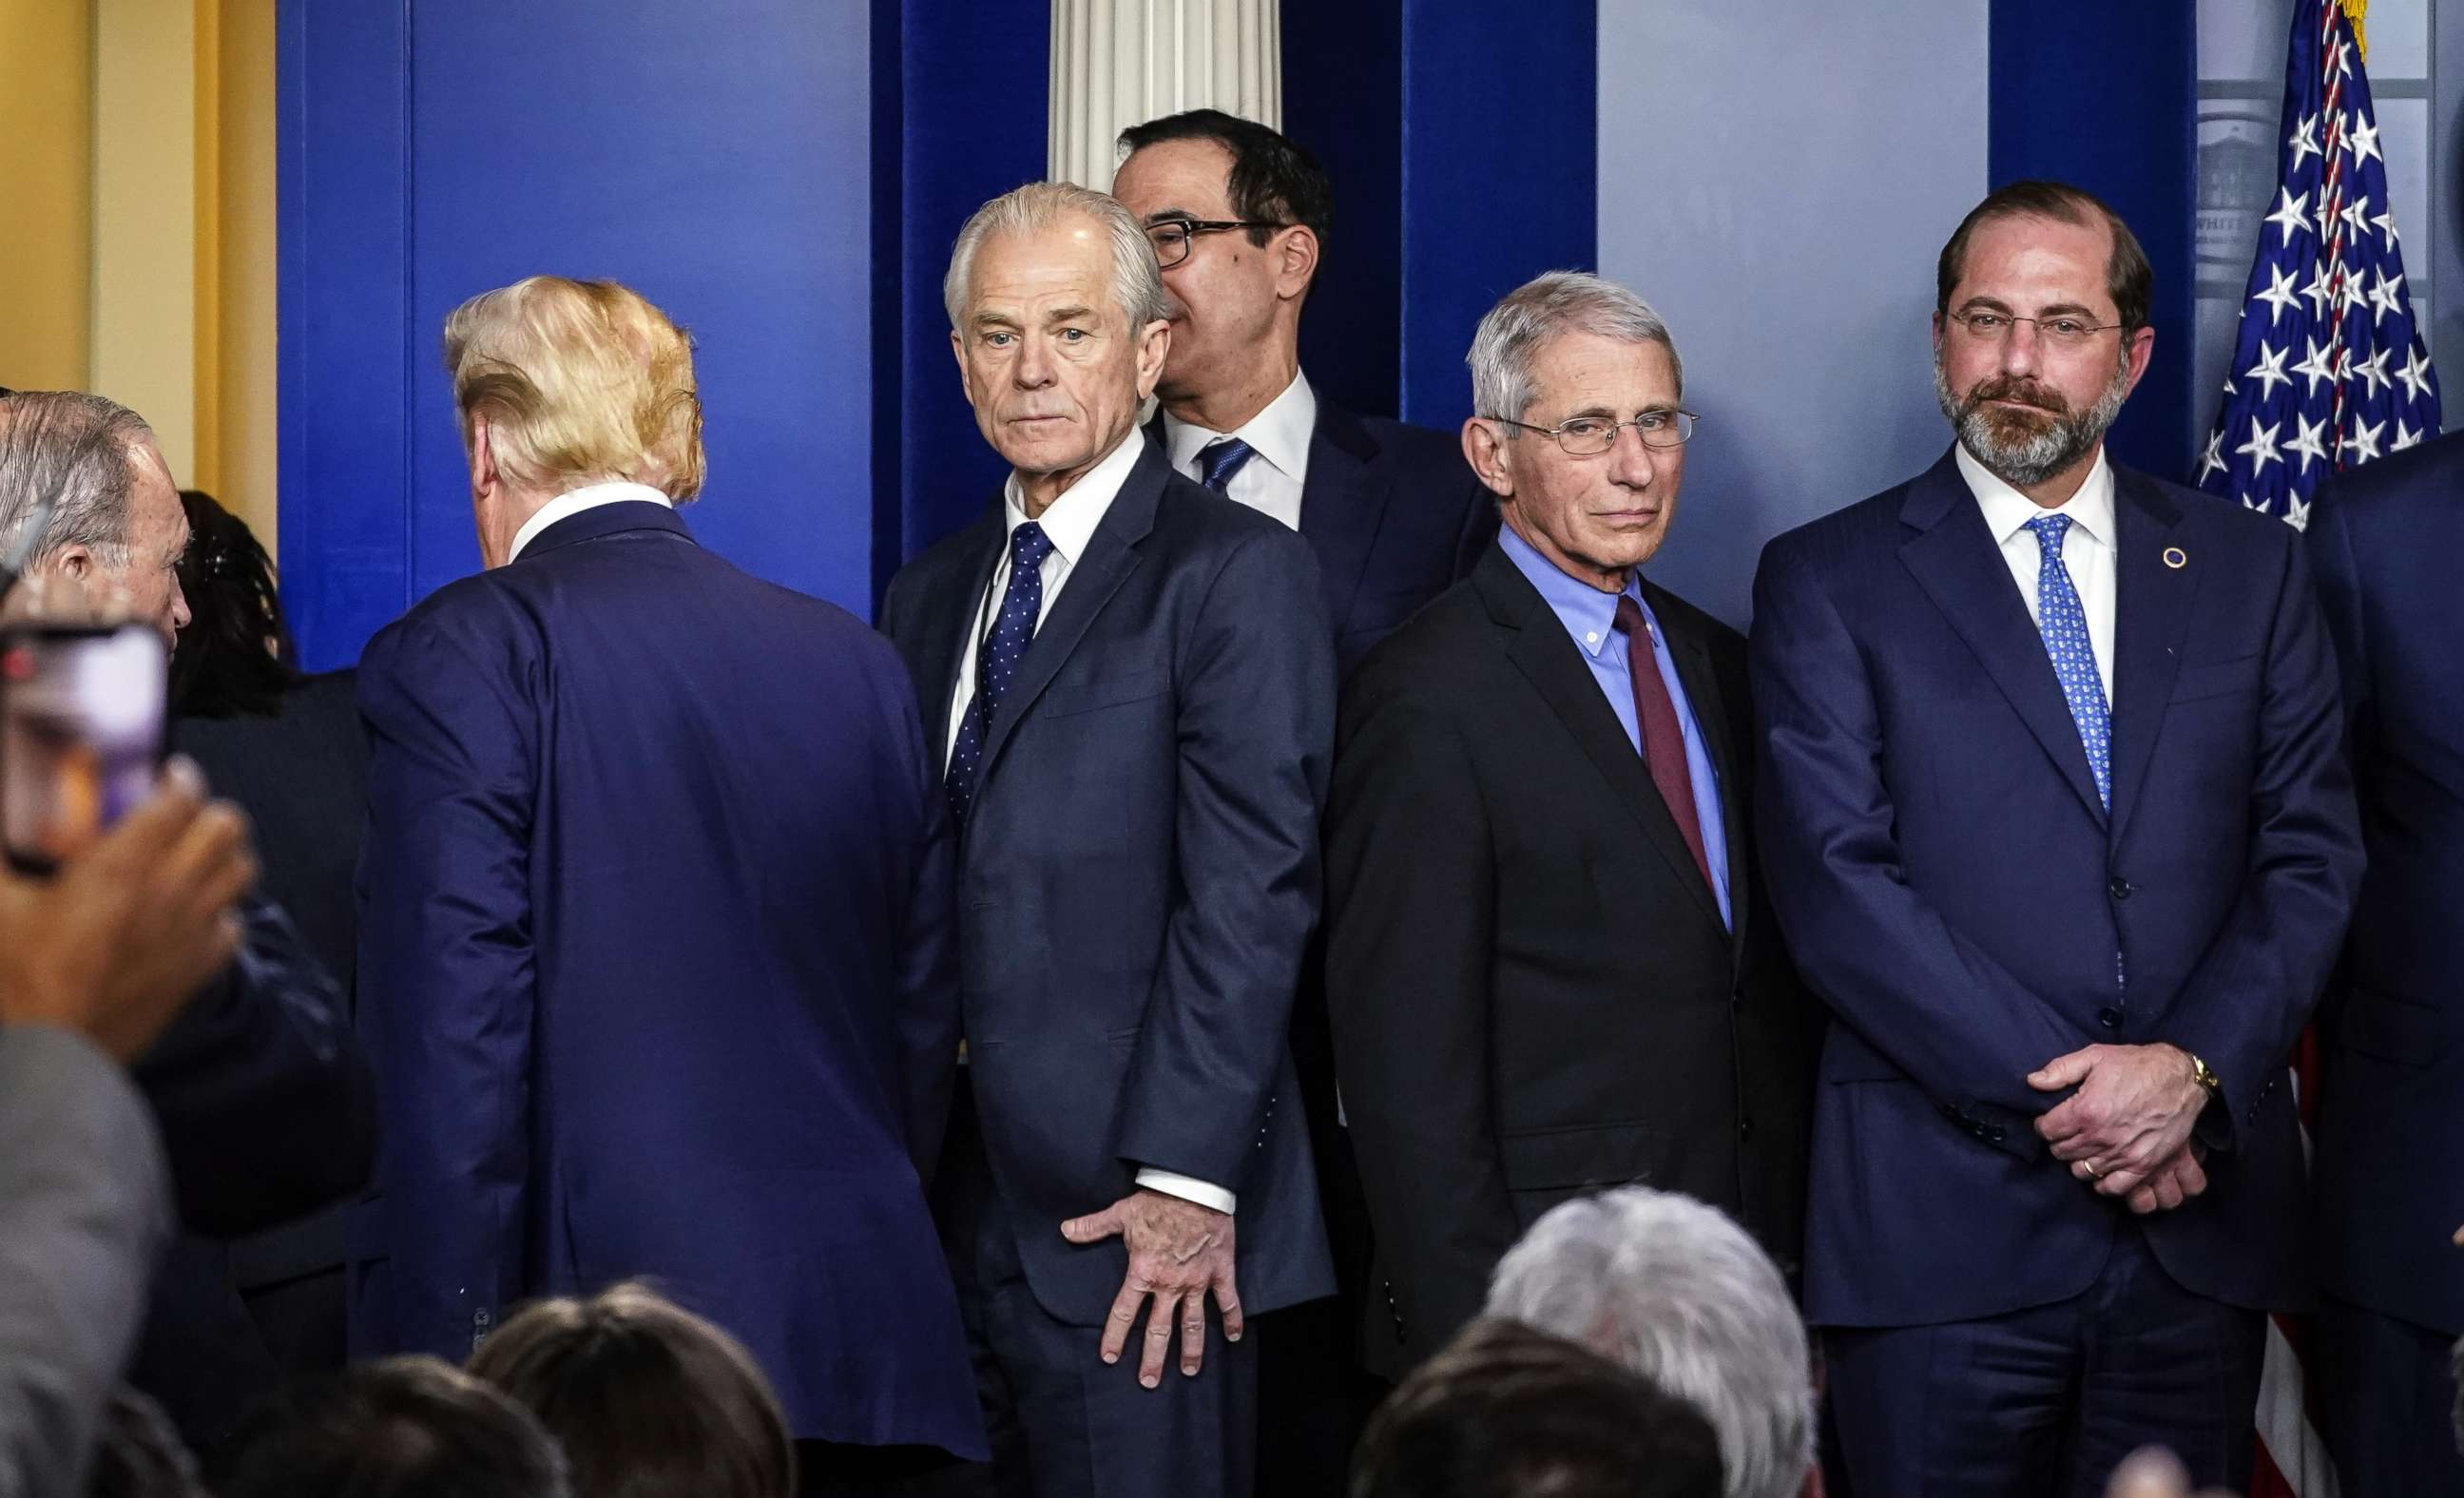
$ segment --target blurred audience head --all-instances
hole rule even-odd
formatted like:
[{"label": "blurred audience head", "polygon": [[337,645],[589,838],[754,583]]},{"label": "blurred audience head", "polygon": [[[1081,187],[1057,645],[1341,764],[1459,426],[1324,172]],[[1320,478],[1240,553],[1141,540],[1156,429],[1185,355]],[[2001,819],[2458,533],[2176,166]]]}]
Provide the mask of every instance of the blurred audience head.
[{"label": "blurred audience head", "polygon": [[247,1421],[218,1463],[218,1498],[570,1498],[565,1464],[555,1441],[531,1414],[497,1389],[431,1356],[403,1356],[368,1363],[280,1394]]},{"label": "blurred audience head", "polygon": [[[74,391],[15,391],[0,404],[0,557],[14,557],[25,547],[28,580],[55,577],[72,581],[108,609],[152,625],[170,642],[190,617],[175,568],[187,541],[187,526],[175,487],[148,425],[133,411],[100,397]],[[47,519],[37,518],[45,496],[56,496]]]},{"label": "blurred audience head", "polygon": [[180,584],[192,616],[171,663],[170,685],[174,711],[184,716],[212,717],[271,715],[277,710],[283,694],[297,681],[293,644],[281,605],[273,562],[246,523],[202,491],[183,490],[180,498],[189,525],[190,542],[178,569]]},{"label": "blurred audience head", "polygon": [[1408,1377],[1375,1414],[1354,1455],[1351,1498],[1716,1498],[1723,1488],[1716,1438],[1699,1413],[1640,1377],[1571,1342],[1513,1322],[1482,1317]]},{"label": "blurred audience head", "polygon": [[167,1415],[153,1399],[125,1385],[113,1393],[103,1414],[86,1484],[85,1498],[208,1498],[194,1458],[181,1441]]},{"label": "blurred audience head", "polygon": [[699,494],[706,467],[691,336],[639,294],[614,281],[536,275],[468,299],[446,319],[442,339],[470,470],[487,564],[500,565],[522,520],[559,494],[602,482],[639,482],[681,502]]},{"label": "blurred audience head", "polygon": [[586,1498],[787,1498],[795,1487],[794,1446],[781,1409],[747,1350],[719,1329],[638,1284],[625,1284],[587,1299],[559,1298],[528,1306],[486,1340],[470,1361],[469,1371],[529,1408],[564,1447],[577,1493]]},{"label": "blurred audience head", "polygon": [[1807,1333],[1781,1274],[1748,1234],[1719,1211],[1683,1195],[1629,1187],[1562,1204],[1543,1216],[1503,1259],[1493,1276],[1486,1311],[1582,1343],[1699,1409],[1715,1428],[1726,1464],[1727,1498],[1779,1498],[1804,1490],[1814,1467],[1815,1399]]}]

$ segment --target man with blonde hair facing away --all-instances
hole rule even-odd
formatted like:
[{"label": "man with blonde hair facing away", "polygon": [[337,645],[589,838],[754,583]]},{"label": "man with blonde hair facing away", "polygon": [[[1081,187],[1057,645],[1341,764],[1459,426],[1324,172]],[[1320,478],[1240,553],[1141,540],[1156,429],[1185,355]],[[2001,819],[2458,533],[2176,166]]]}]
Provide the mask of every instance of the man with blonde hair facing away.
[{"label": "man with blonde hair facing away", "polygon": [[1744,1229],[1711,1206],[1683,1195],[1636,1185],[1567,1202],[1543,1215],[1499,1263],[1485,1313],[1515,1320],[1588,1346],[1699,1409],[1717,1432],[1726,1476],[1725,1498],[1818,1498],[1822,1488],[1815,1450],[1815,1400],[1808,1334],[1779,1270]]},{"label": "man with blonde hair facing away", "polygon": [[622,285],[538,276],[476,297],[451,314],[444,332],[486,572],[444,587],[372,642],[360,671],[372,808],[361,869],[361,1021],[384,1075],[382,1192],[354,1239],[376,1253],[355,1265],[354,1352],[422,1351],[467,1358],[520,1299],[647,1274],[745,1343],[774,1381],[795,1437],[870,1450],[924,1446],[974,1457],[983,1450],[954,1292],[939,1254],[920,1178],[938,1149],[957,1042],[944,819],[907,676],[885,642],[835,606],[753,579],[694,543],[673,507],[699,491],[704,456],[690,340],[657,309]]}]

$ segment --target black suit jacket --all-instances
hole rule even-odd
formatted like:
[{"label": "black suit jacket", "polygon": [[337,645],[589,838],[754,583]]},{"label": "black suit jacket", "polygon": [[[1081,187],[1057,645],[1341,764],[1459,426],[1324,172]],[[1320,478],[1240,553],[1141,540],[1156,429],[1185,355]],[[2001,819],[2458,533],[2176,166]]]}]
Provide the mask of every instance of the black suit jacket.
[{"label": "black suit jacket", "polygon": [[[1039,628],[989,727],[958,853],[960,980],[969,1070],[992,1177],[1037,1301],[1067,1323],[1099,1325],[1128,1267],[1121,1240],[1072,1247],[1058,1225],[1128,1195],[1140,1166],[1173,1171],[1235,1192],[1240,1297],[1255,1312],[1325,1294],[1333,1288],[1286,1027],[1320,892],[1317,832],[1333,731],[1333,658],[1309,549],[1285,527],[1173,474],[1161,451],[1148,443]],[[903,568],[885,600],[883,625],[913,671],[936,763],[942,760],[956,672],[1006,533],[998,496],[980,518]]]},{"label": "black suit jacket", "polygon": [[1329,992],[1345,1102],[1372,1213],[1382,1289],[1366,1309],[1369,1363],[1390,1375],[1431,1354],[1481,1307],[1494,1263],[1539,1214],[1577,1194],[1637,1180],[1698,1197],[1738,1217],[1792,1275],[1797,1260],[1815,1010],[1793,978],[1762,890],[1749,829],[1750,716],[1742,637],[1664,590],[1645,584],[1719,774],[1734,926],[1730,931],[1639,756],[1560,620],[1502,550],[1491,547],[1473,573],[1369,654],[1345,694],[1329,821]]},{"label": "black suit jacket", "polygon": [[[1457,435],[1389,419],[1357,415],[1320,399],[1309,453],[1299,529],[1317,560],[1321,591],[1333,633],[1339,672],[1347,675],[1366,652],[1406,618],[1467,574],[1497,534],[1498,504],[1466,464]],[[1159,447],[1164,444],[1164,420],[1158,415],[1147,430]]]}]

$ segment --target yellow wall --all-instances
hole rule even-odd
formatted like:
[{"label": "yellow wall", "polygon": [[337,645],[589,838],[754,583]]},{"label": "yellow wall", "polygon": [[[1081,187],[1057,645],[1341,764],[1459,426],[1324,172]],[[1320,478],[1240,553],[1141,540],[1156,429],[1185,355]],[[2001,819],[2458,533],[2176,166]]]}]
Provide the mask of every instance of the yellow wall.
[{"label": "yellow wall", "polygon": [[273,546],[275,534],[275,0],[0,0],[0,199],[11,222],[0,235],[0,385],[93,389],[138,409],[155,429],[175,478],[214,493]]},{"label": "yellow wall", "polygon": [[0,204],[8,205],[6,231],[0,231],[0,386],[27,388],[82,387],[89,376],[93,115],[91,11],[84,0],[0,0]]}]

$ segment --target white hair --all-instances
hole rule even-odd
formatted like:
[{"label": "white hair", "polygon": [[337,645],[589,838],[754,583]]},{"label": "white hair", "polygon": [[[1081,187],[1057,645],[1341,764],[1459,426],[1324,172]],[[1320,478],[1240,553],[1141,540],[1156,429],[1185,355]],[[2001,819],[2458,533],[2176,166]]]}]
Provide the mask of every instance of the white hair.
[{"label": "white hair", "polygon": [[1485,1311],[1580,1343],[1643,1376],[1701,1410],[1716,1433],[1725,1466],[1727,1498],[1784,1498],[1798,1491],[1814,1460],[1815,1402],[1807,1333],[1778,1269],[1743,1229],[1714,1208],[1683,1195],[1630,1186],[1560,1205],[1540,1218],[1501,1262],[1493,1276]]},{"label": "white hair", "polygon": [[1642,297],[1617,283],[1585,273],[1556,270],[1538,276],[1505,296],[1481,320],[1465,361],[1471,372],[1475,415],[1520,422],[1537,398],[1531,367],[1545,345],[1568,333],[1588,333],[1625,342],[1655,342],[1666,351],[1679,390],[1683,390],[1683,365],[1666,324]]},{"label": "white hair", "polygon": [[1154,247],[1135,218],[1113,197],[1067,183],[1035,182],[986,202],[970,217],[956,240],[943,285],[945,310],[954,330],[961,326],[974,258],[984,242],[997,236],[1033,232],[1074,213],[1093,220],[1107,232],[1112,253],[1115,300],[1133,332],[1164,317],[1164,293]]},{"label": "white hair", "polygon": [[0,555],[14,549],[45,493],[56,495],[55,506],[29,553],[29,567],[39,566],[69,547],[83,545],[111,566],[126,565],[132,496],[143,469],[142,448],[155,439],[151,429],[136,412],[99,396],[75,391],[16,391],[0,402]]}]

